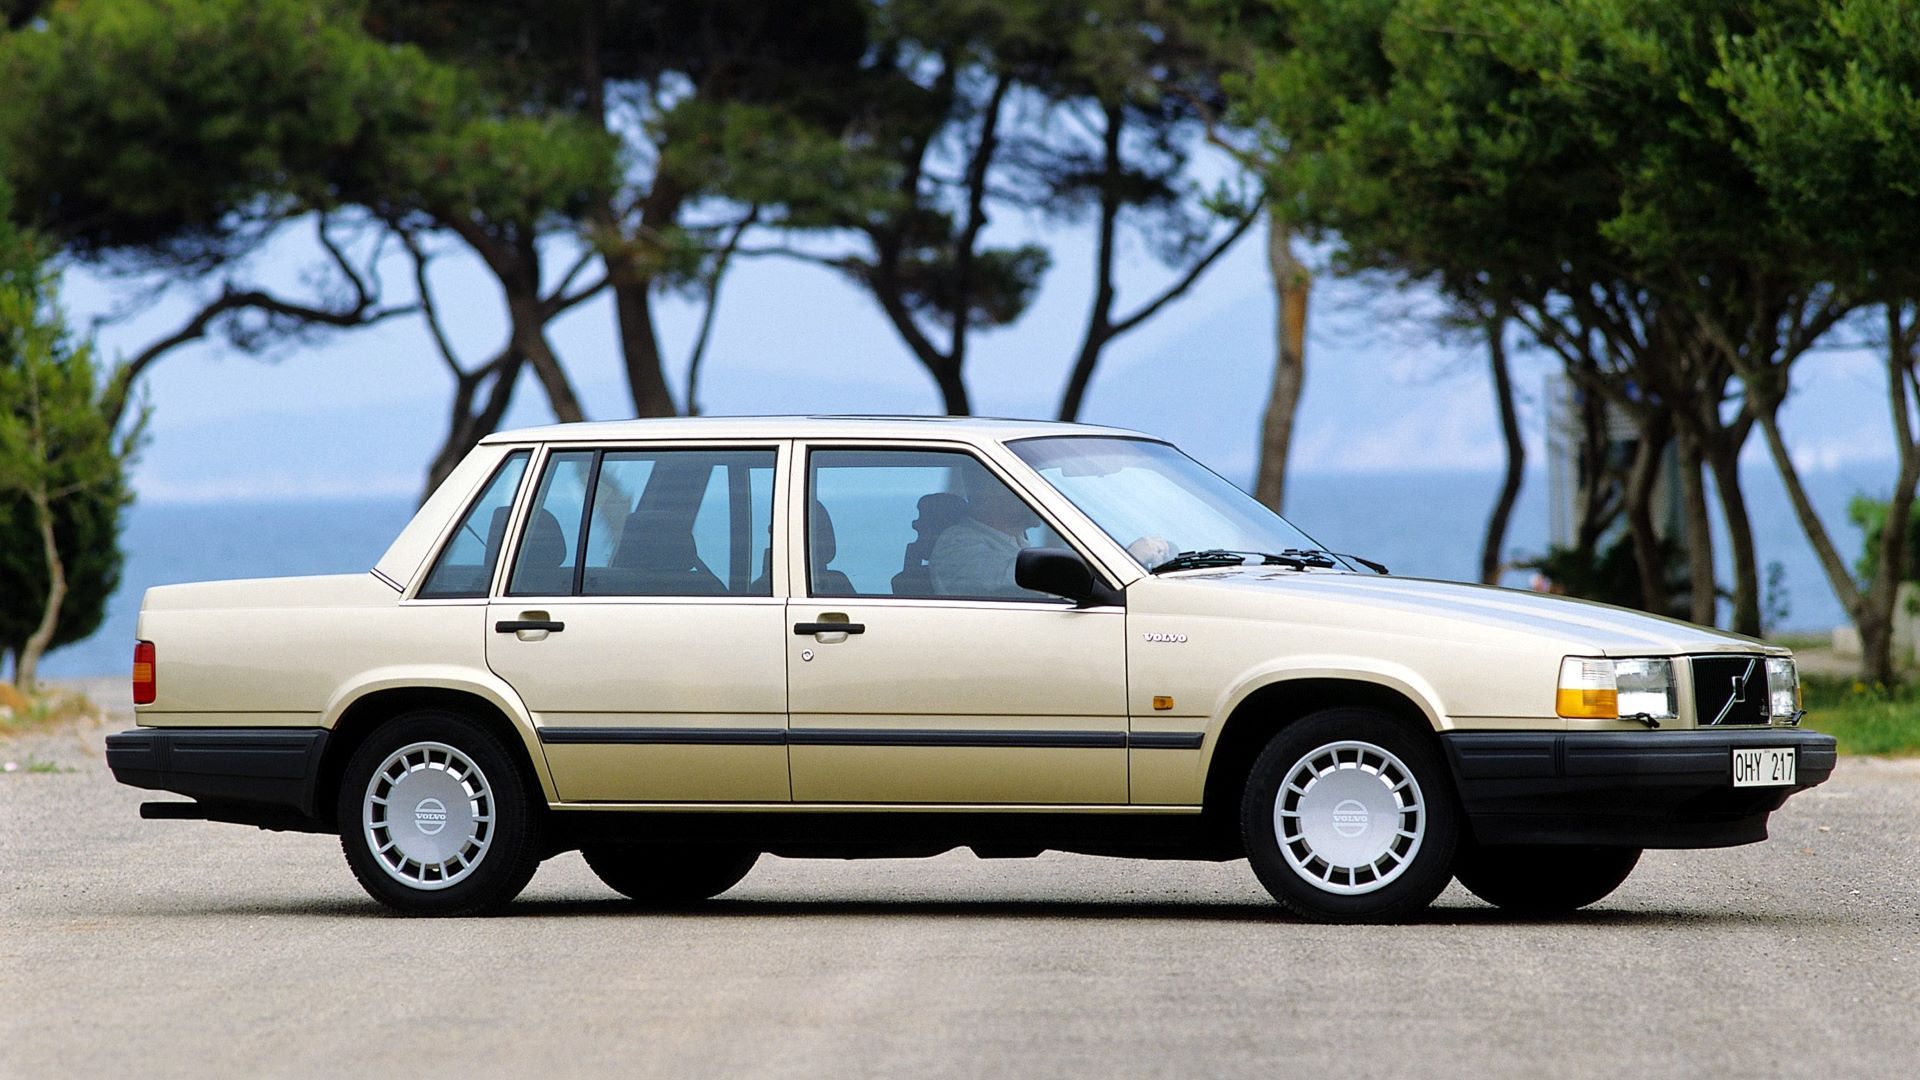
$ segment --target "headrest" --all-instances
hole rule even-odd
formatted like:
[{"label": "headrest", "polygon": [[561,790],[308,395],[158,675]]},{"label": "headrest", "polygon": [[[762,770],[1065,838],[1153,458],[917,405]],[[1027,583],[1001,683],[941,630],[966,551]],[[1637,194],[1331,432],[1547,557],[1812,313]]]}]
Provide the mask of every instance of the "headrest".
[{"label": "headrest", "polygon": [[511,506],[497,507],[493,512],[484,538],[483,563],[491,565],[500,547],[508,522]]},{"label": "headrest", "polygon": [[930,535],[958,522],[967,516],[968,505],[965,499],[954,493],[930,493],[919,498],[917,505],[919,515],[913,526],[923,537]]},{"label": "headrest", "polygon": [[837,554],[837,543],[831,516],[821,502],[815,500],[811,504],[810,529],[811,556],[818,565],[823,567],[832,562]]}]

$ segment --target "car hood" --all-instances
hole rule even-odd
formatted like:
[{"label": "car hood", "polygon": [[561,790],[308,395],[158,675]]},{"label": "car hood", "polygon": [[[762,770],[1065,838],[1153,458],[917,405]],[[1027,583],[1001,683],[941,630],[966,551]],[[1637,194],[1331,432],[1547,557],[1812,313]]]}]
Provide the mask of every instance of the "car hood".
[{"label": "car hood", "polygon": [[1232,613],[1247,617],[1371,626],[1404,634],[1459,632],[1477,640],[1517,633],[1536,640],[1557,642],[1568,651],[1614,656],[1711,652],[1786,654],[1788,650],[1754,639],[1673,619],[1577,598],[1441,580],[1328,571],[1297,572],[1256,566],[1185,572],[1156,579],[1194,594],[1194,612]]}]

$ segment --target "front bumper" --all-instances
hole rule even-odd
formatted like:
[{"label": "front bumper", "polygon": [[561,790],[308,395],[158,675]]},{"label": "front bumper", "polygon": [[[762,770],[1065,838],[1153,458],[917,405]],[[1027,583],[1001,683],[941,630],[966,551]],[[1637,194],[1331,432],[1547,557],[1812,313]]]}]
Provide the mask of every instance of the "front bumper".
[{"label": "front bumper", "polygon": [[143,816],[228,821],[282,829],[320,828],[317,816],[319,771],[328,731],[316,728],[143,728],[107,736],[105,760],[118,781],[131,786],[172,792],[195,798],[196,803],[151,803],[143,805]]},{"label": "front bumper", "polygon": [[[1837,744],[1831,736],[1795,728],[1631,732],[1448,732],[1442,738],[1474,840],[1483,844],[1583,844],[1662,848],[1727,847],[1765,840],[1767,816],[1795,792],[1825,782],[1835,765]],[[1732,753],[1736,748],[1793,747],[1796,752],[1797,783],[1790,787],[1732,787]]]}]

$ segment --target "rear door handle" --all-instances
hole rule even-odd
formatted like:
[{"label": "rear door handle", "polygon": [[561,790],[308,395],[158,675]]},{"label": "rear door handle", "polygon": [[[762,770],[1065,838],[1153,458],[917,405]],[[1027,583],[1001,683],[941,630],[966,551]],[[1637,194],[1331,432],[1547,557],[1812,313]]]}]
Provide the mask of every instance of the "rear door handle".
[{"label": "rear door handle", "polygon": [[503,620],[496,622],[494,629],[498,633],[512,633],[536,631],[561,632],[566,628],[564,622],[547,620]]},{"label": "rear door handle", "polygon": [[793,631],[795,635],[804,636],[832,633],[853,634],[863,634],[866,628],[863,623],[840,622],[803,622],[794,624]]}]

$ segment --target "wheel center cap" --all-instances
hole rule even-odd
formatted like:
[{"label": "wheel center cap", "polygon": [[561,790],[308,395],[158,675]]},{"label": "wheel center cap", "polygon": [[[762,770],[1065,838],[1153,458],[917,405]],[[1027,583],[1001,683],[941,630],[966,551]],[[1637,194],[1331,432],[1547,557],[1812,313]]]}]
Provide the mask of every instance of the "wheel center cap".
[{"label": "wheel center cap", "polygon": [[415,826],[421,834],[427,836],[435,836],[444,830],[447,818],[446,805],[436,798],[427,798],[418,803],[414,810]]},{"label": "wheel center cap", "polygon": [[1399,806],[1389,783],[1376,772],[1345,766],[1316,778],[1299,802],[1301,832],[1315,854],[1334,866],[1346,868],[1365,867],[1385,855],[1394,839],[1399,819]]},{"label": "wheel center cap", "polygon": [[395,782],[389,795],[389,827],[391,838],[402,854],[423,864],[435,864],[450,858],[462,849],[473,831],[473,815],[470,798],[460,782],[441,769],[427,768],[409,773]]},{"label": "wheel center cap", "polygon": [[1355,838],[1366,832],[1371,821],[1371,816],[1365,805],[1355,799],[1344,799],[1334,807],[1330,816],[1333,829],[1341,836],[1347,838]]}]

